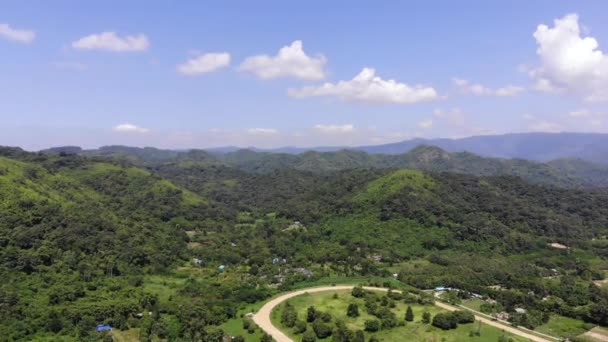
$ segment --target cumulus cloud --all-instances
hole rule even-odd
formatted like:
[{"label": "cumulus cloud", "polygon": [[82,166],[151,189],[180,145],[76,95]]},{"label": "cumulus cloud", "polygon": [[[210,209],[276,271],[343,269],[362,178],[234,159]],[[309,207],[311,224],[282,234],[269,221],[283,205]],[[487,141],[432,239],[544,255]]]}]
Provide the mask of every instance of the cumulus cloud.
[{"label": "cumulus cloud", "polygon": [[536,82],[536,89],[545,92],[567,92],[580,95],[587,101],[608,101],[608,56],[598,49],[599,45],[596,39],[592,37],[582,37],[578,14],[568,14],[562,18],[554,20],[554,26],[539,25],[533,35],[538,46],[537,51],[540,61],[540,65],[530,70],[529,74]]},{"label": "cumulus cloud", "polygon": [[254,135],[275,135],[279,133],[279,131],[275,129],[271,128],[252,128],[247,130],[248,133]]},{"label": "cumulus cloud", "polygon": [[138,126],[130,123],[125,123],[117,125],[113,129],[113,131],[117,132],[126,133],[148,133],[149,129],[141,127]]},{"label": "cumulus cloud", "polygon": [[36,35],[34,31],[29,30],[17,29],[12,27],[8,24],[4,23],[0,23],[0,37],[10,40],[22,43],[31,43],[35,39]]},{"label": "cumulus cloud", "polygon": [[325,74],[323,68],[326,62],[326,58],[321,55],[313,57],[308,56],[304,51],[302,42],[296,39],[291,45],[282,47],[275,56],[263,55],[252,56],[245,59],[239,68],[239,70],[253,73],[258,77],[262,79],[273,79],[287,77],[291,77],[306,80],[320,80],[324,78]]},{"label": "cumulus cloud", "polygon": [[432,120],[428,119],[430,120],[425,120],[418,122],[417,126],[420,128],[425,129],[431,128],[433,125],[433,120]]},{"label": "cumulus cloud", "polygon": [[409,104],[418,102],[436,100],[439,96],[434,88],[420,85],[411,86],[391,79],[385,80],[375,75],[375,69],[371,68],[365,68],[351,80],[347,81],[340,81],[336,83],[327,83],[317,86],[309,86],[297,89],[289,89],[288,94],[293,97],[299,98],[315,96],[335,96],[343,100],[348,101],[379,103],[388,103]]},{"label": "cumulus cloud", "polygon": [[101,33],[88,35],[72,43],[73,48],[81,50],[103,50],[115,52],[135,52],[147,50],[150,45],[148,39],[144,34],[132,35],[121,37],[114,32],[103,32]]},{"label": "cumulus cloud", "polygon": [[568,116],[574,118],[581,118],[588,117],[592,114],[591,113],[589,110],[585,109],[580,109],[578,110],[572,111],[568,113]]},{"label": "cumulus cloud", "polygon": [[524,88],[519,86],[509,85],[499,88],[493,89],[477,83],[470,83],[467,79],[453,78],[453,82],[460,91],[465,94],[470,94],[478,96],[513,96],[517,95],[525,90]]},{"label": "cumulus cloud", "polygon": [[355,129],[354,125],[352,124],[336,125],[332,125],[318,124],[314,126],[315,130],[322,133],[334,134],[335,133],[349,133],[354,131]]},{"label": "cumulus cloud", "polygon": [[230,54],[226,52],[219,52],[215,53],[209,53],[198,56],[189,60],[184,63],[177,66],[177,71],[182,74],[187,75],[194,75],[212,72],[228,66],[230,64],[231,58]]}]

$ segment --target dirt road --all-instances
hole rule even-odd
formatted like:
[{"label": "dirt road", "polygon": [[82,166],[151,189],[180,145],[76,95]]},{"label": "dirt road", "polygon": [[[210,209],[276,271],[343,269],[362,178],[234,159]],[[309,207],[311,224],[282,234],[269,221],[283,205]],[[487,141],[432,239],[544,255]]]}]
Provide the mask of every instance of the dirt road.
[{"label": "dirt road", "polygon": [[[295,342],[273,325],[270,318],[271,313],[274,308],[286,300],[302,294],[328,291],[345,290],[350,290],[355,286],[349,285],[340,285],[336,286],[330,286],[309,288],[286,293],[274,298],[265,304],[253,317],[253,321],[264,331],[270,335],[278,342]],[[528,339],[535,342],[553,342],[551,340],[539,337],[504,324],[476,315],[475,316],[477,320],[485,324],[493,326],[505,331]],[[443,309],[450,311],[459,310],[459,308],[443,303],[436,301],[435,305]],[[364,289],[374,291],[388,291],[384,288],[370,287],[364,287]]]}]

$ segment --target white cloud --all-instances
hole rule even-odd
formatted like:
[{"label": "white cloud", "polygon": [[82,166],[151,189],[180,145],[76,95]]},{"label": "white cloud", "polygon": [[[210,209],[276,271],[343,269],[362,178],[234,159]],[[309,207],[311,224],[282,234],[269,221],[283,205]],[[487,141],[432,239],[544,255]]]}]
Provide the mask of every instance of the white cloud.
[{"label": "white cloud", "polygon": [[115,32],[102,32],[102,33],[86,36],[72,43],[72,48],[83,50],[105,50],[115,52],[135,52],[147,50],[150,44],[147,37],[143,34],[133,35],[129,35],[122,37],[118,36]]},{"label": "white cloud", "polygon": [[524,91],[525,89],[519,86],[509,85],[500,88],[494,89],[485,86],[480,84],[471,84],[468,80],[457,78],[453,78],[453,82],[462,93],[466,94],[470,94],[478,96],[482,96],[487,95],[504,97],[505,96],[514,96]]},{"label": "white cloud", "polygon": [[247,130],[248,133],[254,135],[275,135],[279,133],[279,131],[275,129],[271,128],[252,128]]},{"label": "white cloud", "polygon": [[347,81],[340,81],[334,84],[329,82],[318,86],[309,86],[297,89],[288,89],[288,95],[299,98],[314,96],[335,96],[343,100],[350,101],[377,103],[388,103],[409,104],[418,102],[435,100],[440,98],[434,88],[420,85],[410,86],[404,83],[400,83],[391,79],[385,80],[375,75],[375,69],[371,68],[365,68],[351,80]]},{"label": "white cloud", "polygon": [[0,23],[0,36],[10,40],[22,43],[31,43],[35,39],[36,35],[34,31],[28,30],[17,29],[13,28],[8,24],[4,23]]},{"label": "white cloud", "polygon": [[573,118],[579,118],[588,117],[592,114],[591,113],[589,110],[585,109],[580,109],[571,112],[567,115]]},{"label": "white cloud", "polygon": [[141,127],[128,123],[124,123],[118,125],[113,128],[113,131],[117,132],[128,133],[148,133],[149,129]]},{"label": "white cloud", "polygon": [[538,45],[537,51],[540,61],[540,66],[529,71],[529,75],[536,81],[536,90],[548,92],[567,92],[579,95],[589,101],[608,101],[608,56],[598,49],[599,45],[596,39],[592,37],[582,37],[577,14],[568,14],[562,18],[554,20],[554,26],[539,25],[533,35]]},{"label": "white cloud", "polygon": [[273,79],[285,77],[291,77],[306,80],[320,80],[326,76],[323,69],[327,59],[321,55],[314,57],[309,57],[303,50],[302,42],[296,39],[291,45],[282,47],[275,56],[263,55],[252,56],[245,59],[244,62],[240,65],[239,70],[253,73],[261,79]]},{"label": "white cloud", "polygon": [[355,128],[353,124],[335,125],[330,125],[318,124],[314,126],[314,129],[320,132],[329,134],[342,133],[348,133],[352,132],[356,129]]},{"label": "white cloud", "polygon": [[563,126],[557,122],[549,121],[543,118],[539,118],[534,115],[527,114],[522,117],[527,121],[528,121],[527,128],[529,131],[538,132],[550,132],[554,133],[563,131]]},{"label": "white cloud", "polygon": [[199,74],[212,72],[225,67],[229,65],[231,60],[230,54],[226,52],[219,52],[217,53],[209,53],[198,56],[189,60],[184,63],[177,66],[177,71],[182,74],[189,75],[195,75]]},{"label": "white cloud", "polygon": [[433,125],[433,120],[432,120],[428,119],[430,120],[425,120],[418,122],[417,126],[420,128],[425,129],[431,128]]}]

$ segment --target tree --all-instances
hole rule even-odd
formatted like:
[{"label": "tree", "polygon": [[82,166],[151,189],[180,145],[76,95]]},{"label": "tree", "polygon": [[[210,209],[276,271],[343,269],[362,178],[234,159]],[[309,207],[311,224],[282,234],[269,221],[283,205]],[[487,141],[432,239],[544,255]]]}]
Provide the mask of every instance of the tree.
[{"label": "tree", "polygon": [[353,342],[365,342],[365,335],[363,330],[357,330],[355,333],[354,337],[352,341]]},{"label": "tree", "polygon": [[353,288],[351,293],[353,297],[357,298],[361,298],[365,296],[365,291],[361,285],[358,285]]},{"label": "tree", "polygon": [[286,303],[283,309],[283,311],[281,317],[281,322],[286,326],[290,328],[294,327],[295,324],[297,319],[297,313],[296,313],[294,308],[291,304],[287,303]]},{"label": "tree", "polygon": [[365,331],[372,332],[376,332],[380,330],[380,327],[381,325],[379,320],[373,319],[375,320],[366,320],[364,323]]},{"label": "tree", "polygon": [[455,317],[449,313],[440,313],[436,315],[435,316],[432,321],[432,325],[439,328],[444,330],[455,329],[457,326],[457,321]]},{"label": "tree", "polygon": [[348,329],[344,323],[343,321],[340,321],[336,322],[336,327],[332,335],[332,341],[335,342],[351,342],[354,338],[354,332]]},{"label": "tree", "polygon": [[273,338],[269,335],[267,333],[263,333],[262,337],[260,338],[260,342],[273,342]]},{"label": "tree", "polygon": [[223,329],[216,327],[211,327],[208,332],[207,337],[203,340],[206,342],[222,342],[225,334],[224,333]]},{"label": "tree", "polygon": [[328,325],[320,320],[317,320],[313,322],[312,327],[317,337],[317,338],[322,339],[332,335],[332,330],[329,325]]},{"label": "tree", "polygon": [[307,323],[301,320],[297,320],[294,327],[294,332],[295,334],[299,334],[304,333],[307,329]]},{"label": "tree", "polygon": [[422,323],[427,324],[429,324],[431,321],[431,314],[429,312],[425,311],[422,315]]},{"label": "tree", "polygon": [[314,342],[316,341],[316,337],[315,333],[311,330],[306,330],[303,335],[302,338],[302,342]]},{"label": "tree", "polygon": [[458,323],[464,324],[468,323],[472,323],[476,320],[474,314],[469,311],[465,310],[459,310],[451,313],[454,317],[454,318],[457,322]]},{"label": "tree", "polygon": [[359,315],[358,305],[354,303],[352,303],[348,305],[347,312],[347,316],[350,317],[358,317]]},{"label": "tree", "polygon": [[309,323],[311,323],[315,321],[318,315],[316,310],[314,306],[310,306],[307,310],[307,316],[306,321]]},{"label": "tree", "polygon": [[408,306],[406,310],[405,316],[405,320],[410,322],[414,321],[414,316],[413,311],[411,307],[412,306]]}]

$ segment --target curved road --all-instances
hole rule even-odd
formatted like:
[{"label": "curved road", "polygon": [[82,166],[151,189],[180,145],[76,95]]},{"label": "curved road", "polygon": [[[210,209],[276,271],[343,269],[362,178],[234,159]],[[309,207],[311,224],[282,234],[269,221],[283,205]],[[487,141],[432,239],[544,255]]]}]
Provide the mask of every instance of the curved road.
[{"label": "curved road", "polygon": [[[264,331],[270,335],[278,342],[295,342],[271,323],[270,317],[272,310],[278,305],[286,300],[302,294],[328,291],[345,290],[350,290],[355,286],[349,285],[340,285],[336,286],[330,286],[309,288],[286,293],[275,298],[266,303],[253,317],[253,321]],[[479,315],[475,315],[476,319],[485,324],[493,326],[518,336],[523,337],[535,342],[553,342],[553,341],[531,334],[502,323],[488,319]],[[436,301],[435,305],[443,309],[450,311],[460,310],[459,308],[443,303]],[[377,291],[388,291],[384,288],[370,287],[362,287],[366,290]]]}]

